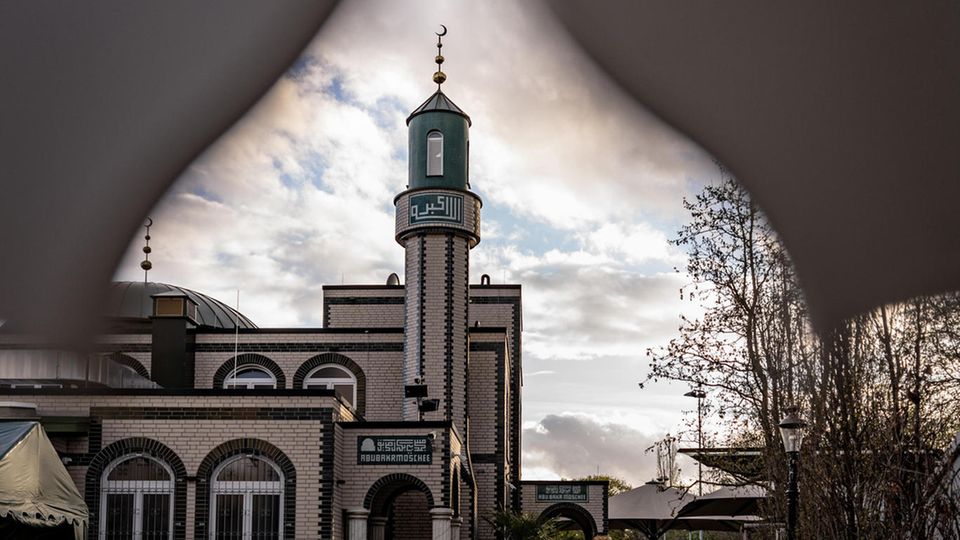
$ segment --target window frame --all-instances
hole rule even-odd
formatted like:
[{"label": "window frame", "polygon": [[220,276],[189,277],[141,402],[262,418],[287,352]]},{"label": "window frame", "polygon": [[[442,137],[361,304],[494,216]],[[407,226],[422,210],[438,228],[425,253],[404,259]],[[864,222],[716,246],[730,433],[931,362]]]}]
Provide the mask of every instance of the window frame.
[{"label": "window frame", "polygon": [[[241,389],[252,390],[258,385],[272,384],[271,389],[276,389],[278,386],[278,381],[276,375],[268,368],[255,364],[245,364],[237,367],[236,370],[232,370],[224,377],[222,389]],[[244,370],[254,370],[259,371],[268,375],[268,377],[252,378],[245,379],[235,377]]]},{"label": "window frame", "polygon": [[[217,495],[243,495],[241,537],[246,538],[253,536],[253,495],[277,495],[279,499],[277,519],[277,538],[283,538],[284,518],[284,494],[285,476],[277,464],[263,455],[239,454],[223,461],[214,469],[210,477],[209,506],[209,538],[213,540],[217,539]],[[227,466],[242,459],[253,459],[261,462],[271,467],[278,476],[278,481],[240,481],[234,480],[222,481],[217,478]]]},{"label": "window frame", "polygon": [[[426,176],[431,177],[442,177],[444,174],[444,134],[439,130],[430,130],[426,136]],[[439,142],[438,171],[434,170],[431,166],[432,162],[431,141],[437,141]]]},{"label": "window frame", "polygon": [[[352,385],[352,399],[350,405],[352,409],[356,410],[357,406],[357,395],[358,383],[356,375],[349,369],[341,364],[333,363],[327,363],[318,366],[310,370],[304,378],[302,386],[305,389],[320,387],[331,390],[335,390],[335,384],[343,385],[345,381],[349,380]],[[347,375],[343,378],[315,377],[314,374],[325,368],[335,368]]]},{"label": "window frame", "polygon": [[[168,538],[172,540],[174,536],[176,486],[174,473],[171,466],[158,458],[139,452],[123,455],[113,460],[101,473],[99,509],[100,513],[98,538],[102,540],[108,538],[107,521],[106,517],[108,513],[107,503],[108,495],[121,494],[134,494],[132,540],[140,540],[143,536],[143,495],[169,495],[169,509]],[[150,480],[142,481],[120,480],[109,480],[110,474],[120,465],[125,462],[137,458],[145,458],[160,465],[168,475],[168,480]]]}]

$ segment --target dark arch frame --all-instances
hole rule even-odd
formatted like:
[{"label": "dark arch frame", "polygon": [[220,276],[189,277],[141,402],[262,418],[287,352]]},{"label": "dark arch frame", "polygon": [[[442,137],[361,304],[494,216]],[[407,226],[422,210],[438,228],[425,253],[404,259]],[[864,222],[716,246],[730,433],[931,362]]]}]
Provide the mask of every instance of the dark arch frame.
[{"label": "dark arch frame", "polygon": [[140,361],[135,358],[120,352],[114,352],[108,355],[109,359],[117,364],[129,367],[135,371],[138,374],[148,379],[150,378],[150,373]]},{"label": "dark arch frame", "polygon": [[235,456],[248,454],[273,461],[281,470],[284,478],[283,495],[283,538],[294,538],[296,522],[296,470],[291,460],[280,450],[268,442],[259,439],[243,438],[229,441],[221,444],[209,452],[198,467],[196,478],[195,516],[194,537],[200,539],[209,537],[209,525],[215,517],[210,515],[210,488],[212,481],[212,474],[218,465]]},{"label": "dark arch frame", "polygon": [[166,463],[173,470],[174,494],[173,537],[177,540],[184,540],[186,536],[186,512],[187,472],[183,463],[177,454],[168,447],[156,440],[140,437],[134,437],[116,441],[101,449],[91,460],[86,472],[84,495],[89,511],[88,538],[92,540],[99,538],[100,499],[101,481],[104,469],[120,457],[140,453]]},{"label": "dark arch frame", "polygon": [[595,519],[591,513],[585,507],[569,502],[562,502],[549,506],[540,513],[541,518],[546,519],[557,517],[565,517],[570,519],[577,523],[583,531],[585,539],[590,540],[602,532],[598,530]]},{"label": "dark arch frame", "polygon": [[344,367],[352,373],[357,381],[355,410],[358,416],[365,416],[366,386],[366,379],[364,371],[358,364],[348,357],[338,353],[327,352],[312,357],[301,364],[294,375],[292,388],[297,389],[302,389],[307,375],[316,368],[328,364],[335,364]]},{"label": "dark arch frame", "polygon": [[[431,490],[423,481],[416,477],[405,473],[394,473],[382,477],[373,483],[368,490],[363,502],[364,508],[371,511],[371,515],[386,515],[382,510],[399,494],[411,490],[421,491],[426,496],[428,508],[435,508],[435,501]],[[374,502],[379,503],[375,508]]]},{"label": "dark arch frame", "polygon": [[213,379],[213,388],[223,388],[224,382],[234,369],[234,358],[237,366],[253,365],[265,368],[273,374],[277,381],[277,388],[280,389],[286,388],[286,378],[281,368],[271,359],[262,355],[251,353],[242,353],[230,358],[219,367],[215,373]]}]

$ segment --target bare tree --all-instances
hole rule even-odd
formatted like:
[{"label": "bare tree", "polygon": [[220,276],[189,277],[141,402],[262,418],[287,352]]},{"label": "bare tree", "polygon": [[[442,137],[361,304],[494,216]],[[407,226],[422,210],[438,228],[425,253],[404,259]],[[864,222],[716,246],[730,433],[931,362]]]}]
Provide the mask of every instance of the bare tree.
[{"label": "bare tree", "polygon": [[[800,405],[811,425],[803,450],[801,516],[803,535],[812,538],[902,537],[907,538],[955,537],[959,510],[953,490],[956,454],[946,450],[960,427],[960,295],[918,299],[881,308],[848,320],[823,336],[814,334],[790,259],[769,223],[740,186],[726,172],[721,183],[709,186],[692,201],[684,201],[692,219],[680,231],[675,242],[690,254],[686,271],[692,282],[679,293],[704,307],[703,317],[683,321],[678,335],[666,348],[648,351],[652,362],[648,380],[671,379],[709,387],[709,409],[724,421],[727,443],[763,448],[766,477],[781,487],[787,469],[776,424],[787,406]],[[782,519],[783,500],[775,499],[766,508],[771,519]]]}]

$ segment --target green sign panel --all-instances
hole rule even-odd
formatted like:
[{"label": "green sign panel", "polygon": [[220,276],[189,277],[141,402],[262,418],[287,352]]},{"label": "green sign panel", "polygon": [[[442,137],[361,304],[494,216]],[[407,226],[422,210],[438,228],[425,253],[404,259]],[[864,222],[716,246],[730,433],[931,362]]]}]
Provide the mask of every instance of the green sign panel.
[{"label": "green sign panel", "polygon": [[588,486],[583,484],[536,484],[536,500],[543,502],[589,502],[588,490]]},{"label": "green sign panel", "polygon": [[412,195],[410,198],[409,225],[425,223],[463,223],[463,196],[438,193]]},{"label": "green sign panel", "polygon": [[432,445],[430,439],[426,436],[360,436],[358,440],[358,446],[357,461],[358,465],[425,464],[432,464]]}]

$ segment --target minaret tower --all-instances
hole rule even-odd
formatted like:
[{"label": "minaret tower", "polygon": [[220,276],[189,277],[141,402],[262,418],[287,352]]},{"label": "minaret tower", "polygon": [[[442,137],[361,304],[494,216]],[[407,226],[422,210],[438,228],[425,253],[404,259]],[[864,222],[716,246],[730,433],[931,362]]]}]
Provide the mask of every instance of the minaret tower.
[{"label": "minaret tower", "polygon": [[[424,420],[452,420],[460,429],[464,429],[468,348],[469,252],[480,240],[480,198],[469,190],[468,162],[470,118],[442,92],[441,87],[447,76],[440,70],[443,62],[441,37],[447,33],[445,28],[438,35],[437,71],[432,75],[438,90],[408,116],[409,150],[408,189],[396,197],[396,239],[405,249],[405,332],[404,369],[405,385],[426,384],[429,399],[439,400],[438,410],[422,414]],[[420,417],[417,400],[407,398],[404,402],[404,420],[416,420]]]}]

